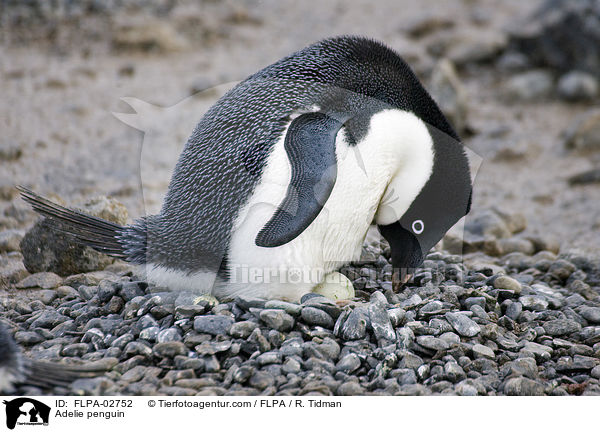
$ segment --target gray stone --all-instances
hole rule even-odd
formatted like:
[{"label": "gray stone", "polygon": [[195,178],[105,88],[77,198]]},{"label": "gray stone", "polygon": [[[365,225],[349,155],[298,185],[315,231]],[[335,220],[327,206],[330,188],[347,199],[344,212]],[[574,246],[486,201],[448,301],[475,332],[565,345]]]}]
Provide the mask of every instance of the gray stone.
[{"label": "gray stone", "polygon": [[197,316],[194,320],[194,330],[200,333],[204,333],[214,335],[223,335],[227,333],[231,327],[235,320],[231,317],[223,315],[208,315],[206,316]]},{"label": "gray stone", "polygon": [[517,321],[518,318],[522,311],[523,307],[523,305],[519,302],[513,302],[507,307],[505,315],[512,319],[512,320]]},{"label": "gray stone", "polygon": [[369,318],[372,330],[374,335],[378,341],[392,341],[396,339],[396,334],[388,316],[387,311],[380,303],[371,303],[368,307]]},{"label": "gray stone", "polygon": [[466,126],[467,108],[468,104],[466,91],[459,78],[453,63],[447,59],[441,59],[434,67],[431,73],[431,84],[429,90],[445,115],[459,133],[465,130]]},{"label": "gray stone", "polygon": [[550,347],[533,342],[526,342],[521,351],[529,352],[535,356],[536,360],[541,361],[546,361],[550,359],[554,350]]},{"label": "gray stone", "polygon": [[410,328],[404,327],[396,330],[396,336],[399,349],[409,349],[411,345],[415,338],[414,332]]},{"label": "gray stone", "polygon": [[67,345],[62,349],[61,354],[66,357],[80,357],[89,351],[89,345],[86,343],[76,343],[74,344]]},{"label": "gray stone", "polygon": [[558,319],[556,320],[548,321],[543,324],[543,327],[546,333],[551,336],[560,336],[570,334],[581,330],[581,325],[575,321],[566,319]]},{"label": "gray stone", "polygon": [[156,341],[159,331],[159,327],[153,326],[144,329],[140,331],[139,338],[147,341],[152,342]]},{"label": "gray stone", "polygon": [[533,295],[527,295],[519,297],[519,301],[523,306],[526,309],[534,311],[542,311],[547,309],[549,304],[547,300],[543,296]]},{"label": "gray stone", "polygon": [[477,396],[478,394],[478,390],[473,386],[463,381],[457,383],[455,388],[458,395],[463,396]]},{"label": "gray stone", "polygon": [[[147,358],[151,358],[152,354],[152,348],[146,343],[136,341],[128,342],[123,351],[123,352],[126,357],[131,357],[139,355]],[[173,344],[172,342],[167,344]]]},{"label": "gray stone", "polygon": [[576,117],[564,133],[564,144],[567,149],[583,154],[595,153],[600,152],[600,108],[594,108]]},{"label": "gray stone", "polygon": [[336,392],[338,396],[353,396],[360,395],[364,394],[365,390],[361,387],[359,383],[352,381],[343,383],[339,386]]},{"label": "gray stone", "polygon": [[266,309],[261,311],[259,315],[261,320],[264,322],[270,327],[276,330],[284,332],[288,331],[292,329],[294,325],[294,318],[283,310],[279,309]]},{"label": "gray stone", "polygon": [[471,234],[484,237],[488,236],[496,238],[505,238],[510,236],[511,232],[502,217],[492,210],[486,210],[478,213],[468,219],[465,223],[465,231]]},{"label": "gray stone", "polygon": [[35,288],[39,287],[45,289],[50,289],[58,287],[62,283],[63,279],[55,273],[49,272],[39,272],[31,275],[22,280],[17,284],[17,288]]},{"label": "gray stone", "polygon": [[444,341],[448,343],[449,345],[456,344],[460,343],[460,337],[456,334],[452,332],[445,332],[439,336],[439,339]]},{"label": "gray stone", "polygon": [[301,364],[295,359],[291,357],[288,357],[283,364],[282,368],[282,372],[286,373],[287,374],[295,374],[301,371]]},{"label": "gray stone", "polygon": [[280,353],[276,351],[272,351],[270,352],[266,352],[259,355],[256,359],[257,363],[261,366],[264,366],[270,364],[281,364],[283,359],[281,353]]},{"label": "gray stone", "polygon": [[400,308],[393,308],[387,310],[388,317],[393,327],[397,327],[401,325],[404,321],[405,315],[406,315],[406,311],[404,309]]},{"label": "gray stone", "polygon": [[416,355],[409,352],[405,352],[403,356],[398,365],[399,368],[416,369],[424,363],[422,358]]},{"label": "gray stone", "polygon": [[454,312],[446,312],[445,317],[452,326],[461,336],[472,337],[476,335],[481,331],[481,327],[475,322],[463,314]]},{"label": "gray stone", "polygon": [[353,340],[362,339],[365,337],[368,324],[369,324],[368,317],[368,312],[362,308],[355,308],[348,316],[341,329],[341,335],[342,339],[347,340]]},{"label": "gray stone", "polygon": [[448,361],[444,366],[444,374],[446,378],[450,381],[455,383],[463,379],[467,376],[464,371],[460,365],[454,361]]},{"label": "gray stone", "polygon": [[585,306],[587,307],[582,307],[579,313],[579,314],[589,322],[593,324],[600,324],[600,307],[591,307]]},{"label": "gray stone", "polygon": [[531,14],[515,21],[511,26],[509,44],[512,50],[520,52],[527,56],[531,63],[538,66],[549,68],[563,73],[574,69],[584,71],[596,76],[600,76],[600,35],[597,30],[600,19],[600,8],[596,0],[563,1],[545,0],[532,10]]},{"label": "gray stone", "polygon": [[504,386],[504,390],[505,394],[512,396],[540,396],[544,395],[544,386],[540,383],[528,378],[524,377],[514,377],[516,378],[511,378],[506,382]]},{"label": "gray stone", "polygon": [[258,328],[258,324],[254,322],[250,321],[241,321],[233,323],[229,330],[230,337],[245,339],[257,328]]},{"label": "gray stone", "polygon": [[337,304],[332,300],[320,295],[312,297],[306,299],[302,302],[304,306],[308,307],[312,307],[323,310],[330,315],[333,319],[337,319],[341,315],[341,310]]},{"label": "gray stone", "polygon": [[410,369],[401,368],[396,370],[393,372],[397,373],[397,378],[398,382],[401,386],[411,384],[416,384],[417,382],[417,377],[414,370]]},{"label": "gray stone", "polygon": [[548,272],[557,278],[561,280],[566,280],[576,269],[575,265],[566,260],[562,259],[557,259],[559,260],[554,261],[548,270]]},{"label": "gray stone", "polygon": [[169,342],[162,342],[155,344],[152,350],[153,354],[159,357],[173,358],[178,355],[187,355],[189,351],[183,342],[177,341],[173,341]]},{"label": "gray stone", "polygon": [[31,324],[31,328],[52,328],[61,323],[65,322],[69,320],[68,318],[53,310],[44,310]]},{"label": "gray stone", "polygon": [[475,344],[472,349],[475,358],[484,358],[495,359],[495,355],[494,351],[490,348],[481,344]]},{"label": "gray stone", "polygon": [[594,99],[598,94],[598,82],[596,78],[590,74],[579,71],[572,71],[560,77],[557,87],[557,90],[560,97],[568,101],[582,101]]},{"label": "gray stone", "polygon": [[0,232],[0,253],[7,252],[20,251],[20,243],[24,235],[23,231],[11,229]]},{"label": "gray stone", "polygon": [[[89,272],[103,268],[114,262],[113,258],[85,246],[79,244],[55,229],[51,220],[43,219],[35,224],[25,235],[20,245],[23,256],[24,265],[30,273],[45,272],[52,272],[64,276]],[[88,214],[122,225],[126,224],[128,216],[126,208],[115,199],[104,197],[98,197],[86,202],[80,210]]]},{"label": "gray stone", "polygon": [[156,340],[158,343],[167,342],[177,342],[182,340],[182,336],[181,335],[177,329],[172,327],[173,328],[169,328],[161,330],[160,330],[157,336]]},{"label": "gray stone", "polygon": [[429,302],[423,306],[419,309],[419,314],[423,316],[428,316],[442,313],[443,309],[443,307],[442,303],[438,300],[434,300]]},{"label": "gray stone", "polygon": [[256,371],[251,377],[249,381],[249,385],[260,390],[263,390],[275,384],[275,378],[270,374],[266,372],[260,371]]},{"label": "gray stone", "polygon": [[484,297],[469,297],[464,300],[465,307],[471,311],[471,307],[476,305],[485,310],[486,300]]},{"label": "gray stone", "polygon": [[17,331],[14,335],[14,339],[19,345],[26,346],[34,345],[40,343],[46,339],[37,332],[31,331]]},{"label": "gray stone", "polygon": [[526,357],[522,358],[518,358],[514,360],[503,365],[502,369],[505,375],[520,376],[524,376],[528,378],[534,379],[538,379],[538,368],[535,359],[530,357]]},{"label": "gray stone", "polygon": [[548,72],[544,70],[532,70],[515,75],[508,80],[505,84],[505,91],[509,97],[525,101],[531,101],[541,99],[549,96],[553,89],[554,84],[552,75]]},{"label": "gray stone", "polygon": [[358,356],[354,352],[346,355],[340,359],[336,366],[336,370],[341,371],[347,373],[351,373],[357,370],[361,366],[361,362]]},{"label": "gray stone", "polygon": [[302,310],[302,306],[298,304],[284,301],[276,300],[269,300],[264,304],[264,308],[271,309],[281,309],[293,316],[299,316]]},{"label": "gray stone", "polygon": [[445,351],[449,349],[449,344],[445,340],[428,335],[423,336],[418,336],[416,339],[417,343],[425,348],[437,351]]},{"label": "gray stone", "polygon": [[520,282],[515,279],[505,275],[501,275],[494,280],[494,288],[499,289],[504,289],[509,290],[517,294],[520,294],[522,290],[522,286]]},{"label": "gray stone", "polygon": [[144,292],[140,285],[140,283],[136,282],[124,282],[118,290],[119,295],[126,301],[124,302],[129,302],[136,297],[144,296]]},{"label": "gray stone", "polygon": [[310,325],[319,326],[327,328],[333,328],[334,324],[333,318],[323,310],[313,307],[304,307],[301,312],[301,316],[303,321]]}]

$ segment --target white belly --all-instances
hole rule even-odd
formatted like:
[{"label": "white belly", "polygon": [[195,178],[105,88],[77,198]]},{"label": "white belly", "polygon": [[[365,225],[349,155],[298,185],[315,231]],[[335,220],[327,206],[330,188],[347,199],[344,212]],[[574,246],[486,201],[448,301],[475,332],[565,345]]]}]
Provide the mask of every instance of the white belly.
[{"label": "white belly", "polygon": [[[336,144],[337,168],[337,179],[330,196],[316,219],[296,238],[287,244],[273,248],[258,247],[255,243],[256,235],[272,216],[277,207],[284,199],[291,176],[291,168],[284,146],[284,136],[278,141],[269,157],[264,174],[249,201],[241,210],[233,230],[228,254],[230,277],[226,283],[218,283],[213,292],[218,297],[233,297],[243,295],[265,298],[278,298],[297,301],[321,282],[326,274],[359,257],[364,239],[388,185],[398,172],[413,157],[407,157],[416,143],[422,147],[423,132],[429,137],[424,124],[412,114],[395,110],[380,112],[372,118],[371,127],[367,136],[354,147],[349,147],[342,132],[338,133]],[[402,196],[410,204],[429,176],[426,172],[421,185],[412,197]],[[406,134],[416,129],[418,133],[418,140]],[[431,152],[431,148],[426,146],[426,151]]]}]

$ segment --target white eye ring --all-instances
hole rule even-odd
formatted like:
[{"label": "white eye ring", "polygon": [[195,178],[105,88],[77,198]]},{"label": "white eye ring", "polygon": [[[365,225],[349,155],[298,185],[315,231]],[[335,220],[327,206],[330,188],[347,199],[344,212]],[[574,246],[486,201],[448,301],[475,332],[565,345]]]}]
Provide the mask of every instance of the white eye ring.
[{"label": "white eye ring", "polygon": [[424,230],[424,224],[422,220],[415,220],[412,224],[412,229],[415,234],[421,234]]}]

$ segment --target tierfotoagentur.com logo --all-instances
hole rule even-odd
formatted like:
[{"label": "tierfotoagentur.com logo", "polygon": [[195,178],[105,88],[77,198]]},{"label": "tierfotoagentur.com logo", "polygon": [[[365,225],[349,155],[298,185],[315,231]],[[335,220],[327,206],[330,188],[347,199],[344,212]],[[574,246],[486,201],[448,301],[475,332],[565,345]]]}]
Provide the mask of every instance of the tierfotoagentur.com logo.
[{"label": "tierfotoagentur.com logo", "polygon": [[16,425],[23,426],[35,426],[40,425],[47,426],[49,421],[50,412],[51,408],[43,403],[31,398],[23,397],[7,401],[2,401],[5,405],[6,419],[6,427],[11,430],[15,428]]}]

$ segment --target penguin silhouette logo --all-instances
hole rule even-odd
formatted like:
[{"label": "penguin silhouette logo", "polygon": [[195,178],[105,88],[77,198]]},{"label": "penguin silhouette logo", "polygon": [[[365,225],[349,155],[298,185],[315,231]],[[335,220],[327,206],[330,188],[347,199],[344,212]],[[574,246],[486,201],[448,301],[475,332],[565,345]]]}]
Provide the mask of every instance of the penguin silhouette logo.
[{"label": "penguin silhouette logo", "polygon": [[13,430],[16,425],[48,425],[51,408],[43,403],[31,398],[22,397],[8,401],[4,401],[6,414],[6,424],[8,429]]}]

